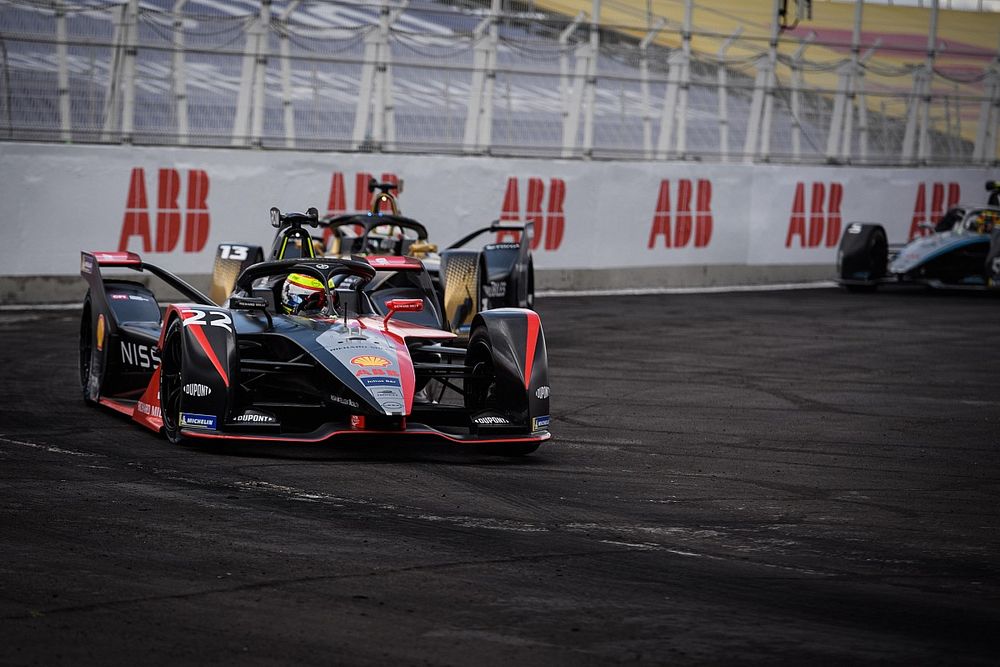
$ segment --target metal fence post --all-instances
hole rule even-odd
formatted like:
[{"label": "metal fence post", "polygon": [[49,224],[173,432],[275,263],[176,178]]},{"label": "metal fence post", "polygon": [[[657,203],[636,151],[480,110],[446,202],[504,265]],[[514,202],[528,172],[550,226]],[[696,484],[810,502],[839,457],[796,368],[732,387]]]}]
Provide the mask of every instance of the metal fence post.
[{"label": "metal fence post", "polygon": [[188,0],[176,0],[172,10],[173,18],[173,26],[172,83],[175,106],[176,124],[178,135],[178,143],[186,146],[189,142],[189,133],[184,46],[184,38],[182,12]]},{"label": "metal fence post", "polygon": [[295,148],[295,125],[294,108],[292,100],[291,79],[291,58],[289,41],[288,24],[290,18],[302,0],[292,0],[280,15],[280,45],[282,92],[282,100],[285,142],[285,148]]},{"label": "metal fence post", "polygon": [[717,94],[719,122],[719,157],[724,162],[728,162],[729,156],[729,126],[727,78],[727,72],[724,61],[726,52],[733,42],[742,34],[743,28],[739,26],[721,45],[718,51],[717,81],[718,89]]},{"label": "metal fence post", "polygon": [[648,47],[666,23],[666,19],[661,17],[639,43],[639,60],[643,131],[643,154],[646,159],[652,159],[652,111],[650,99],[648,55]]},{"label": "metal fence post", "polygon": [[55,0],[54,5],[56,21],[56,47],[58,66],[58,92],[60,116],[60,139],[65,142],[71,141],[71,112],[68,67],[67,28],[65,10],[63,0]]},{"label": "metal fence post", "polygon": [[135,85],[137,46],[138,16],[138,0],[129,0],[126,13],[125,34],[124,85],[122,112],[121,143],[132,144],[134,129],[135,95]]}]

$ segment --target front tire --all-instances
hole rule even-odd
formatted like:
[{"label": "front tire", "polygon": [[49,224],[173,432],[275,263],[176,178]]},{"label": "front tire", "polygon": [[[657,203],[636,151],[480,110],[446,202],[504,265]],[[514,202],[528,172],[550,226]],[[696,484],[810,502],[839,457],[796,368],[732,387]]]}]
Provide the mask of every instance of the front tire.
[{"label": "front tire", "polygon": [[[86,404],[92,406],[97,405],[97,401],[92,398],[90,389],[92,382],[91,377],[97,365],[95,346],[95,335],[93,330],[92,311],[92,305],[89,290],[84,303],[83,313],[81,317],[79,343],[79,367],[81,390],[83,399]],[[97,378],[97,383],[99,388],[101,378]]]},{"label": "front tire", "polygon": [[161,356],[159,389],[163,429],[168,441],[174,444],[182,444],[185,440],[180,431],[180,406],[183,384],[184,356],[183,333],[181,319],[174,319],[168,327]]},{"label": "front tire", "polygon": [[[502,404],[504,397],[516,396],[520,388],[515,386],[507,386],[497,374],[494,354],[486,327],[480,327],[473,332],[469,343],[466,364],[472,368],[471,375],[465,382],[465,407],[471,412],[489,410],[509,416],[520,411],[519,407]],[[521,457],[535,451],[541,443],[533,443],[482,446],[481,452],[489,454],[512,457]]]}]

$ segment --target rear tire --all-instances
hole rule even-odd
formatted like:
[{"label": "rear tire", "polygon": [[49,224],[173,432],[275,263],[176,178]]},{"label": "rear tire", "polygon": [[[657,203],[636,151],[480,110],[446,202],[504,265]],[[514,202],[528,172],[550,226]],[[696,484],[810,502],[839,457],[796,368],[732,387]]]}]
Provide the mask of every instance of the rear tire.
[{"label": "rear tire", "polygon": [[85,403],[91,406],[97,405],[97,401],[93,400],[90,395],[91,374],[95,366],[95,344],[92,317],[92,307],[89,290],[84,303],[83,313],[81,317],[79,343],[79,370],[82,396]]},{"label": "rear tire", "polygon": [[160,376],[160,385],[159,390],[164,434],[172,444],[182,444],[185,440],[180,431],[180,405],[183,383],[183,335],[181,319],[174,319],[168,328],[161,353]]}]

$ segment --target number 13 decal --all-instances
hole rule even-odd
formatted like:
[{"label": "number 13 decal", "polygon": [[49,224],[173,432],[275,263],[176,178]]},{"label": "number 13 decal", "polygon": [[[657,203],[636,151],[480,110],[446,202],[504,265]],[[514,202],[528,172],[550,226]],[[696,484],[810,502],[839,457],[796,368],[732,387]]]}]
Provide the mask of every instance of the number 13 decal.
[{"label": "number 13 decal", "polygon": [[240,261],[246,260],[248,256],[249,247],[240,245],[220,244],[220,250],[219,254],[222,259],[230,259]]},{"label": "number 13 decal", "polygon": [[183,326],[187,327],[192,325],[203,326],[207,325],[220,327],[231,333],[233,332],[231,325],[232,321],[230,316],[224,312],[208,310],[186,309],[182,311],[183,317]]}]

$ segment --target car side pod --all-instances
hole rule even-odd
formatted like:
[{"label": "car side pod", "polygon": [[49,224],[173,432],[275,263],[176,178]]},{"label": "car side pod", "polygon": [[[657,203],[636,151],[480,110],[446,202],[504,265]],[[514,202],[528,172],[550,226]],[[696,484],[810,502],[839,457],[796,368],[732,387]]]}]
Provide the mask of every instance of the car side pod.
[{"label": "car side pod", "polygon": [[886,276],[888,260],[888,243],[885,231],[881,225],[873,223],[851,222],[846,228],[841,240],[837,257],[837,270],[838,282],[849,291],[870,291],[875,289],[879,281]]}]

